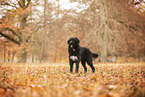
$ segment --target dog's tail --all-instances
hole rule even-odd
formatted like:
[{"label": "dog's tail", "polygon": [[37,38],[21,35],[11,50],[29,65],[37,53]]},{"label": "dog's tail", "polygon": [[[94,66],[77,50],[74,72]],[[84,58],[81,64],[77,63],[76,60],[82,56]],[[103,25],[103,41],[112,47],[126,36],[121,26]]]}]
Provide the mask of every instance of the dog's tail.
[{"label": "dog's tail", "polygon": [[95,53],[92,53],[92,57],[95,58],[97,58],[99,55]]}]

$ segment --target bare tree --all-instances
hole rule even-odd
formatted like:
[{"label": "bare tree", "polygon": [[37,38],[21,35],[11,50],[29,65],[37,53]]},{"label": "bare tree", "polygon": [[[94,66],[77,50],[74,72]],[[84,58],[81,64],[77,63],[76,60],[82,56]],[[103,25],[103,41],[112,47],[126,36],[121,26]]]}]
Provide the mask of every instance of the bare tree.
[{"label": "bare tree", "polygon": [[[86,33],[84,33],[82,39],[85,44],[90,45],[90,47],[95,46],[99,51],[102,58],[101,57],[101,61],[107,61],[107,56],[110,55],[126,56],[133,55],[138,55],[142,54],[140,52],[144,53],[143,52],[143,48],[145,48],[143,44],[145,42],[143,38],[145,29],[143,26],[144,25],[145,25],[144,15],[136,13],[137,10],[134,10],[135,5],[139,3],[140,2],[136,2],[136,4],[133,0],[132,3],[128,3],[130,2],[127,0],[123,1],[117,0],[98,0],[88,1],[76,0],[79,2],[83,4],[89,4],[89,7],[86,7],[88,8],[83,10],[79,13],[82,13],[81,18],[84,18],[85,16],[85,20],[89,20],[83,23],[82,24],[85,30],[81,30]],[[87,28],[84,24],[84,23],[87,24],[87,23],[92,24]],[[132,7],[128,4],[134,4]],[[94,39],[94,41],[90,40],[88,39]],[[86,28],[90,30],[89,31],[85,29]],[[96,36],[96,39],[93,37]],[[95,15],[95,19],[93,18]]]},{"label": "bare tree", "polygon": [[31,3],[31,0],[18,0],[16,4],[11,1],[5,2],[7,1],[3,1],[1,2],[2,4],[0,5],[5,6],[10,6],[14,9],[12,10],[7,10],[7,14],[4,15],[6,16],[3,16],[0,22],[0,35],[13,42],[18,45],[19,45],[20,49],[21,48],[19,56],[20,56],[20,57],[19,61],[22,62],[26,62],[27,56],[27,44],[31,38],[32,34],[38,30],[38,29],[39,28],[35,27],[28,29],[27,26],[28,28],[27,20],[29,15],[29,11],[30,11],[29,7]]}]

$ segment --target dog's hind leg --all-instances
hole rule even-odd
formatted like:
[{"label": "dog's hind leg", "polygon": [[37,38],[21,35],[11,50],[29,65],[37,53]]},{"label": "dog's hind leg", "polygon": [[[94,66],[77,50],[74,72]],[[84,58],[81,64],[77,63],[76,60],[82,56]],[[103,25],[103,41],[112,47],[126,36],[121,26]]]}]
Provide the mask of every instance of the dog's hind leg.
[{"label": "dog's hind leg", "polygon": [[92,61],[87,61],[88,64],[91,68],[93,73],[95,73],[95,67],[93,65]]},{"label": "dog's hind leg", "polygon": [[84,68],[84,73],[88,72],[87,71],[86,62],[85,61],[81,61],[82,65]]}]

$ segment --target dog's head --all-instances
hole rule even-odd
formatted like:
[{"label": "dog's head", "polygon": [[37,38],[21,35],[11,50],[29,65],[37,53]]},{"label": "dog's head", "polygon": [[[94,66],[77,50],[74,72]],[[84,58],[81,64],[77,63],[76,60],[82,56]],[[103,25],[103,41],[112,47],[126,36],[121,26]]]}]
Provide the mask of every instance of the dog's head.
[{"label": "dog's head", "polygon": [[67,41],[69,45],[69,47],[73,48],[79,46],[80,41],[79,40],[79,39],[75,37],[72,37]]}]

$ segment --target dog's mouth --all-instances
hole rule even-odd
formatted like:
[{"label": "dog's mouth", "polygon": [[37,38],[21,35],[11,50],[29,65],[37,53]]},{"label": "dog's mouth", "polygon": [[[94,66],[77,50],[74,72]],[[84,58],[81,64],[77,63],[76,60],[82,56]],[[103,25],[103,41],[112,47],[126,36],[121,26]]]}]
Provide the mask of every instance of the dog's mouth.
[{"label": "dog's mouth", "polygon": [[71,48],[73,48],[73,45],[70,45]]}]

